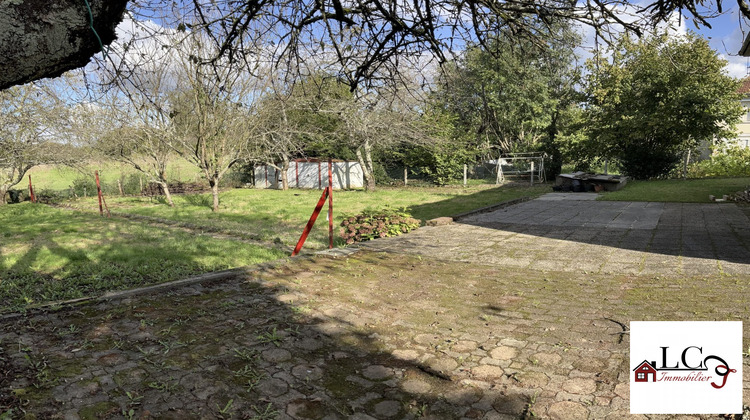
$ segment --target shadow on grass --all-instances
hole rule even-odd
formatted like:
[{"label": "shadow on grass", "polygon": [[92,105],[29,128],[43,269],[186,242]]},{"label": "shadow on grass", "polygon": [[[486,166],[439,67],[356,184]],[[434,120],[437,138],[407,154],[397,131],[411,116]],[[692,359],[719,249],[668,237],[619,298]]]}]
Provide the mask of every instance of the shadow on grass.
[{"label": "shadow on grass", "polygon": [[212,196],[209,194],[183,194],[181,196],[184,201],[192,206],[212,208]]},{"label": "shadow on grass", "polygon": [[[64,412],[72,416],[116,417],[123,414],[161,418],[344,419],[364,414],[378,418],[410,418],[429,415],[438,418],[481,418],[501,413],[518,418],[527,415],[535,389],[483,392],[477,388],[465,386],[452,373],[454,369],[418,362],[414,356],[386,351],[368,323],[370,314],[352,312],[347,308],[315,309],[281,283],[259,282],[248,276],[216,284],[199,284],[163,295],[138,297],[122,301],[86,305],[50,314],[38,314],[11,322],[0,323],[0,334],[16,333],[17,343],[0,343],[0,352],[12,362],[9,371],[20,396],[1,409],[22,410],[43,419]],[[303,272],[280,268],[267,273],[294,283]],[[334,263],[322,261],[316,269],[326,271],[334,269]],[[380,263],[387,263],[387,256],[380,256]],[[473,405],[483,398],[480,409]]]},{"label": "shadow on grass", "polygon": [[511,187],[500,187],[482,190],[471,194],[454,196],[448,199],[435,202],[411,206],[408,209],[415,218],[425,221],[433,218],[451,216],[480,208],[523,197],[536,197],[550,190],[550,185],[540,185],[531,188]]},{"label": "shadow on grass", "polygon": [[14,209],[15,214],[4,213],[0,215],[10,235],[0,261],[0,313],[12,310],[21,310],[29,305],[98,295],[105,292],[176,280],[193,275],[282,258],[285,254],[278,250],[227,240],[219,240],[186,232],[146,226],[123,220],[102,218],[90,214],[72,213],[44,206],[28,205]]}]

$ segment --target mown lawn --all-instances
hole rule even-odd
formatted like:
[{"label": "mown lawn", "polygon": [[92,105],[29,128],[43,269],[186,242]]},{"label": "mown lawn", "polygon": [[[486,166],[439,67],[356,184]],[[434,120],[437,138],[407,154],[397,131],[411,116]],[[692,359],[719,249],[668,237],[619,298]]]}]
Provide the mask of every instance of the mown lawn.
[{"label": "mown lawn", "polygon": [[[321,190],[275,190],[233,189],[220,193],[221,207],[218,213],[211,212],[211,198],[210,194],[174,196],[175,208],[170,208],[161,200],[138,197],[108,197],[107,202],[112,212],[154,217],[204,227],[267,242],[273,242],[293,246],[297,241],[321,194]],[[550,191],[550,186],[506,187],[497,188],[493,186],[440,188],[382,188],[370,193],[362,191],[335,191],[333,195],[335,232],[344,217],[356,214],[366,209],[405,208],[416,218],[426,220],[442,216],[448,216],[508,200],[526,196],[535,196]],[[326,206],[305,246],[306,249],[319,249],[327,246]],[[82,210],[98,211],[97,198],[87,198],[66,203]],[[337,237],[337,244],[344,243]]]},{"label": "mown lawn", "polygon": [[743,177],[739,178],[714,178],[681,180],[681,179],[640,181],[631,181],[620,191],[603,193],[599,200],[614,201],[643,201],[666,202],[690,202],[705,203],[710,202],[709,195],[713,195],[719,198],[726,194],[730,194],[747,189],[750,185],[750,177]]},{"label": "mown lawn", "polygon": [[0,312],[20,309],[34,304],[101,294],[106,291],[129,288],[179,279],[192,275],[273,260],[285,256],[281,251],[226,239],[220,240],[179,230],[156,227],[120,219],[106,219],[94,214],[57,209],[44,205],[24,203],[0,207]]}]

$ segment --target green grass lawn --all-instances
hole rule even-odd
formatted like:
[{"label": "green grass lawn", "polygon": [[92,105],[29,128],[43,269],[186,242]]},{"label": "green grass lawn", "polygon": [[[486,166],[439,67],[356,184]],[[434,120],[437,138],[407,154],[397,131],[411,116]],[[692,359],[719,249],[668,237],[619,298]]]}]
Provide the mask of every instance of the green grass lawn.
[{"label": "green grass lawn", "polygon": [[724,195],[747,189],[750,184],[750,177],[740,178],[713,178],[680,180],[682,179],[640,181],[631,181],[620,191],[603,193],[599,200],[616,201],[643,201],[666,202],[692,202],[705,203],[710,202],[709,195],[713,195],[720,198]]},{"label": "green grass lawn", "polygon": [[[154,217],[189,224],[193,228],[188,230],[116,217],[110,219],[99,217],[97,199],[93,197],[66,202],[80,211],[65,210],[43,205],[24,203],[0,207],[0,313],[41,303],[97,295],[107,291],[135,287],[178,279],[197,274],[282,258],[286,253],[275,248],[249,244],[229,238],[218,239],[198,234],[202,229],[217,230],[274,244],[294,245],[322,192],[318,190],[260,190],[237,189],[221,192],[221,212],[212,213],[209,195],[175,196],[176,208],[171,208],[157,200],[139,197],[108,197],[109,208],[114,212]],[[360,191],[335,191],[334,197],[336,232],[342,218],[368,208],[405,207],[422,220],[454,214],[519,197],[538,195],[548,190],[548,186],[528,187],[481,187],[381,189],[370,194]],[[325,212],[307,242],[305,249],[320,249],[328,246]],[[337,245],[344,243],[337,237]]]},{"label": "green grass lawn", "polygon": [[[107,201],[112,211],[160,218],[217,229],[266,242],[274,242],[292,246],[296,243],[321,194],[321,190],[274,190],[234,189],[221,192],[221,207],[218,213],[211,212],[210,194],[174,196],[176,207],[170,208],[160,201],[139,197],[108,197]],[[448,216],[515,198],[538,195],[549,190],[549,185],[532,187],[506,187],[496,188],[492,186],[443,188],[381,188],[374,192],[354,191],[335,191],[333,196],[334,206],[334,222],[338,233],[338,226],[345,216],[356,214],[365,209],[398,208],[406,207],[416,219],[426,220],[441,216]],[[320,249],[328,246],[325,209],[305,245],[305,249]],[[76,208],[91,211],[99,211],[95,197],[68,202]],[[337,236],[336,244],[344,244]]]},{"label": "green grass lawn", "polygon": [[227,239],[220,240],[179,230],[156,227],[120,219],[107,219],[91,213],[83,213],[56,209],[45,205],[23,204],[0,206],[0,313],[20,309],[33,304],[100,294],[105,291],[128,288],[184,278],[191,275],[272,260],[285,256],[280,251]]}]

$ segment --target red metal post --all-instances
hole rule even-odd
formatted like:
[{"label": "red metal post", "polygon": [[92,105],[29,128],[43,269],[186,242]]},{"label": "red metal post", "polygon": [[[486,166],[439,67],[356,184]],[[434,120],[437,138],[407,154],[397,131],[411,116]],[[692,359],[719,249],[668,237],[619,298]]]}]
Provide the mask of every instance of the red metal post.
[{"label": "red metal post", "polygon": [[103,215],[102,194],[100,184],[99,176],[98,171],[95,171],[95,175],[97,190],[100,215],[103,216]]},{"label": "red metal post", "polygon": [[293,252],[290,256],[295,256],[299,253],[317,218],[323,206],[328,195],[328,187],[323,192],[300,238],[297,243]]},{"label": "red metal post", "polygon": [[30,202],[35,203],[36,201],[34,193],[32,184],[31,177],[32,176],[28,175],[29,182],[29,186]]},{"label": "red metal post", "polygon": [[329,249],[333,249],[333,201],[332,194],[333,196],[332,169],[332,161],[329,157],[329,168],[328,175],[329,179],[328,194],[329,208],[328,212],[329,230]]}]

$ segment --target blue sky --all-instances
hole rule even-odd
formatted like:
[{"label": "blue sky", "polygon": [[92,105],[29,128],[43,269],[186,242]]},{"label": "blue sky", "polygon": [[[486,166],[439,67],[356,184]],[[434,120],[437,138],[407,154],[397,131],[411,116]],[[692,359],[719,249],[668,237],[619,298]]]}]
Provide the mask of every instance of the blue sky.
[{"label": "blue sky", "polygon": [[730,62],[727,69],[729,74],[735,77],[743,77],[747,75],[748,59],[744,57],[739,57],[737,53],[741,47],[745,35],[750,27],[747,22],[741,18],[738,7],[735,2],[723,2],[725,6],[732,6],[720,16],[709,21],[712,27],[711,29],[703,27],[699,29],[691,22],[686,23],[687,28],[693,30],[709,40],[710,45],[725,59]]}]

